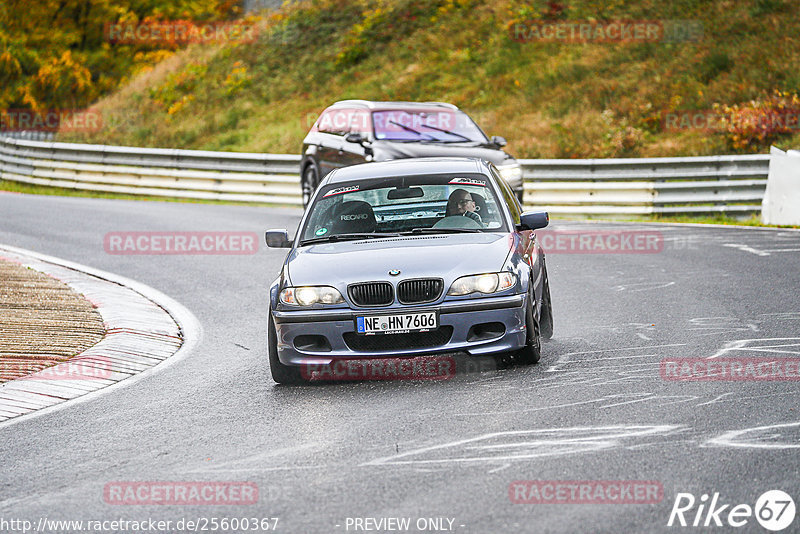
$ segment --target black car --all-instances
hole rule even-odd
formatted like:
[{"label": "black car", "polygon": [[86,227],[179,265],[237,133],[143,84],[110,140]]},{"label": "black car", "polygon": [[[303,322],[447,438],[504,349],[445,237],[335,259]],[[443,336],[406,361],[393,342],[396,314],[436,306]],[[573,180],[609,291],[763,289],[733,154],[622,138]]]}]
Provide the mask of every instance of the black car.
[{"label": "black car", "polygon": [[436,102],[376,102],[360,100],[339,101],[323,111],[304,140],[300,171],[304,207],[308,204],[312,194],[323,178],[334,169],[362,163],[425,157],[478,157],[494,164],[521,202],[523,193],[522,169],[518,162],[503,150],[507,140],[499,136],[488,137],[469,116],[451,104]]}]

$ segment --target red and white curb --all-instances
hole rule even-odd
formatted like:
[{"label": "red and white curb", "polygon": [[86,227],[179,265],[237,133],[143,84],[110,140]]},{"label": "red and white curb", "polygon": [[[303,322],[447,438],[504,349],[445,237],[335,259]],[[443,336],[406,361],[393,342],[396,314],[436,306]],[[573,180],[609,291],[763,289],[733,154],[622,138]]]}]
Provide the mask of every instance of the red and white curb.
[{"label": "red and white curb", "polygon": [[[22,378],[0,384],[0,427],[62,408],[67,404],[88,400],[121,384],[128,384],[175,361],[189,352],[200,340],[202,329],[194,315],[177,302],[154,289],[133,280],[68,261],[5,245],[0,245],[0,258],[14,262],[51,276],[65,283],[93,303],[104,322],[107,334],[99,343],[67,361]],[[80,374],[75,375],[75,368],[80,368]]]}]

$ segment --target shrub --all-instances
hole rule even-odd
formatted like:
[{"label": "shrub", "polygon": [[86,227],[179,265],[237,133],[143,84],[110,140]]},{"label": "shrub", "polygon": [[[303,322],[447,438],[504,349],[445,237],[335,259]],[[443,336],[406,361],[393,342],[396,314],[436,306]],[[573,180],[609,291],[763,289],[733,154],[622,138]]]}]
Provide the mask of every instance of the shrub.
[{"label": "shrub", "polygon": [[774,143],[778,139],[784,136],[798,133],[800,126],[797,122],[800,118],[800,97],[795,93],[776,91],[772,96],[759,100],[753,100],[744,104],[735,104],[731,106],[715,104],[714,109],[720,113],[720,124],[729,147],[738,152],[752,152],[757,151]]}]

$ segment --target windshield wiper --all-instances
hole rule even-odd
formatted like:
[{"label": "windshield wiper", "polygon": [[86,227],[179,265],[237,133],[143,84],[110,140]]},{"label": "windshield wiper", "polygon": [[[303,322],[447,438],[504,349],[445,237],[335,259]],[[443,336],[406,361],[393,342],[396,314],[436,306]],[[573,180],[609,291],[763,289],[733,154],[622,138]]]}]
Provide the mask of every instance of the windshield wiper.
[{"label": "windshield wiper", "polygon": [[447,233],[479,233],[483,231],[479,229],[461,228],[424,228],[420,227],[409,231],[401,232],[401,235],[415,235],[424,234]]},{"label": "windshield wiper", "polygon": [[346,234],[336,234],[328,236],[313,238],[301,241],[298,246],[331,242],[352,240],[369,239],[393,237],[398,237],[401,235],[397,233],[348,233]]},{"label": "windshield wiper", "polygon": [[[451,131],[425,124],[420,125],[434,130],[450,135],[462,138],[467,143],[473,140],[461,134]],[[443,142],[445,141],[440,141]]]},{"label": "windshield wiper", "polygon": [[421,132],[409,127],[395,121],[387,121],[390,123],[396,125],[405,130],[411,132],[420,136],[426,136],[430,138],[432,140],[436,140],[436,138],[425,133]]}]

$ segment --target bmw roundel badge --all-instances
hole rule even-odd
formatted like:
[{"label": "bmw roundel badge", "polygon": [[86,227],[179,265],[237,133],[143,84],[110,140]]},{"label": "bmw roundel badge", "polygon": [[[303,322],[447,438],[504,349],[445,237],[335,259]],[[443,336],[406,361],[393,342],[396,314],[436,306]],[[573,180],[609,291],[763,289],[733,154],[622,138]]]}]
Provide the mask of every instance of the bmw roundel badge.
[{"label": "bmw roundel badge", "polygon": [[389,276],[390,275],[393,276],[397,276],[402,273],[400,272],[402,271],[395,269],[388,271]]}]

